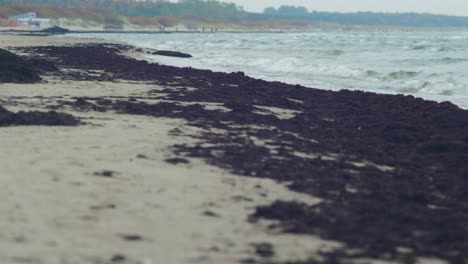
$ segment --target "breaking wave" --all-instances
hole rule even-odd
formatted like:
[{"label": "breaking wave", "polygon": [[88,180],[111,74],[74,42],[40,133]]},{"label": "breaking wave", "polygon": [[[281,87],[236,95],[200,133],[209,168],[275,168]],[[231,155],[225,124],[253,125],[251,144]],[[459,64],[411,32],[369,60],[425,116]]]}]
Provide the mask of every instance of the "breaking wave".
[{"label": "breaking wave", "polygon": [[[149,59],[162,63],[178,66],[185,66],[231,72],[240,71],[255,77],[329,89],[354,89],[390,93],[407,93],[433,100],[447,100],[452,101],[463,107],[468,108],[468,76],[465,72],[468,67],[468,35],[460,32],[403,32],[399,33],[353,32],[337,32],[273,33],[244,34],[240,33],[192,34],[164,34],[148,35],[126,34],[101,34],[100,38],[122,41],[138,46],[150,48],[181,51],[193,54],[192,60],[158,57],[154,56]],[[77,35],[82,38],[87,35]]]}]

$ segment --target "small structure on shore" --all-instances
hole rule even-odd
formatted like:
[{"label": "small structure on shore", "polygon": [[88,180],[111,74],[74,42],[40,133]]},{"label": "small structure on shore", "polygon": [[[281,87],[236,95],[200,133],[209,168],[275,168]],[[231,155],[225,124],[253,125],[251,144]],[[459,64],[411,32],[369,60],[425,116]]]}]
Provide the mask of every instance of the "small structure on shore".
[{"label": "small structure on shore", "polygon": [[24,27],[48,27],[50,23],[50,19],[44,18],[37,18],[36,13],[34,12],[28,12],[30,13],[25,13],[20,15],[9,17],[8,20],[13,24],[17,26]]}]

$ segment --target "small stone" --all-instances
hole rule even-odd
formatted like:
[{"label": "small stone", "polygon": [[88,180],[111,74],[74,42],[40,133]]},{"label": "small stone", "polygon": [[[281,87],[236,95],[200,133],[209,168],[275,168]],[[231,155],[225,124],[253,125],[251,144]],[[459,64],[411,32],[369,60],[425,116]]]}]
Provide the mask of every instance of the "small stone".
[{"label": "small stone", "polygon": [[115,255],[111,258],[111,262],[122,262],[126,260],[126,257],[122,255],[118,254],[116,255]]},{"label": "small stone", "polygon": [[214,212],[210,211],[205,211],[204,210],[203,215],[211,217],[220,217],[220,215]]},{"label": "small stone", "polygon": [[130,241],[139,241],[143,240],[143,237],[139,235],[133,234],[131,235],[124,235],[120,236],[125,240]]},{"label": "small stone", "polygon": [[145,155],[143,154],[139,154],[135,157],[141,159],[147,159],[149,158]]},{"label": "small stone", "polygon": [[110,177],[108,178],[114,177],[115,172],[110,170],[104,170],[100,172],[95,172],[94,175],[97,176],[106,177]]},{"label": "small stone", "polygon": [[255,243],[251,245],[255,248],[255,253],[260,256],[266,258],[272,257],[275,254],[274,251],[273,245],[269,243]]}]

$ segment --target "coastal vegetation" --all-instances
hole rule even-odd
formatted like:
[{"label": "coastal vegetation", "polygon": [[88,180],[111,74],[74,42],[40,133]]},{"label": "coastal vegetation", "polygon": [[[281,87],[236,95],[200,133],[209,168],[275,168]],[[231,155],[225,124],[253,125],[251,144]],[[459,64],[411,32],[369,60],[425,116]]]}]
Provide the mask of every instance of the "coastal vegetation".
[{"label": "coastal vegetation", "polygon": [[442,15],[409,13],[381,13],[367,12],[345,13],[312,11],[300,6],[282,6],[278,8],[270,7],[266,8],[263,13],[254,13],[245,11],[242,6],[231,3],[222,2],[215,0],[181,0],[175,3],[166,1],[144,0],[45,0],[0,0],[0,25],[7,25],[6,17],[27,12],[36,12],[39,16],[54,19],[64,18],[71,19],[77,19],[91,23],[103,24],[108,17],[113,17],[137,26],[158,26],[169,27],[179,25],[185,25],[192,30],[198,25],[234,25],[259,28],[290,27],[298,28],[317,27],[321,25],[357,25],[387,27],[468,27],[468,17],[462,17]]},{"label": "coastal vegetation", "polygon": [[282,6],[277,9],[270,7],[266,8],[262,14],[249,14],[249,19],[254,20],[286,20],[291,19],[312,21],[328,22],[345,25],[358,25],[381,26],[422,27],[468,27],[468,17],[453,16],[432,14],[410,13],[386,13],[364,12],[345,13],[333,12],[328,12],[308,11],[305,7],[287,6]]},{"label": "coastal vegetation", "polygon": [[53,18],[61,17],[65,16],[70,17],[81,17],[98,21],[102,21],[104,16],[144,17],[167,16],[181,18],[191,16],[215,19],[240,20],[246,18],[247,13],[243,11],[241,7],[231,3],[227,3],[211,0],[206,1],[198,0],[182,0],[177,3],[158,1],[115,0],[90,0],[86,1],[80,0],[69,0],[65,1],[59,0],[26,0],[20,1],[4,0],[0,0],[0,17],[4,17],[9,15],[22,13],[28,11],[35,11],[39,14]]}]

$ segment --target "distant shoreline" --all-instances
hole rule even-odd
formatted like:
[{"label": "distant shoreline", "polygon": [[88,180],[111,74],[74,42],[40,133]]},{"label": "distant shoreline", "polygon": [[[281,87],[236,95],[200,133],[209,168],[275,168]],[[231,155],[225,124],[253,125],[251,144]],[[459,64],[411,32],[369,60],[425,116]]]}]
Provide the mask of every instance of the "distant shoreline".
[{"label": "distant shoreline", "polygon": [[309,31],[275,30],[264,30],[266,31],[256,30],[251,31],[245,30],[232,30],[224,31],[220,30],[216,32],[204,31],[181,31],[171,30],[161,31],[139,30],[131,30],[115,31],[83,30],[71,30],[66,33],[56,33],[56,34],[44,32],[40,30],[0,30],[0,34],[5,33],[19,34],[43,36],[52,35],[75,34],[206,34],[229,33],[248,33],[252,34],[257,33],[282,33],[305,32]]},{"label": "distant shoreline", "polygon": [[[107,31],[101,30],[76,30],[72,29],[65,33],[55,33],[55,34],[217,34],[215,33],[252,34],[260,33],[264,34],[271,33],[273,34],[278,33],[288,33],[323,32],[358,31],[356,32],[362,31],[393,32],[415,32],[419,31],[423,32],[425,31],[448,32],[468,32],[468,28],[414,28],[398,27],[394,28],[384,27],[361,27],[357,26],[356,28],[343,30],[335,29],[320,30],[312,29],[308,30],[300,29],[302,30],[284,29],[258,30],[251,30],[247,29],[243,30],[224,30],[212,31],[208,30],[204,31],[200,30],[175,30],[173,29],[161,31],[157,30],[111,30]],[[0,34],[25,34],[41,36],[54,35],[54,33],[50,33],[44,32],[40,29],[35,30],[21,29],[10,29],[0,29]]]}]

